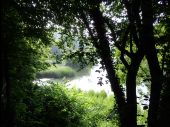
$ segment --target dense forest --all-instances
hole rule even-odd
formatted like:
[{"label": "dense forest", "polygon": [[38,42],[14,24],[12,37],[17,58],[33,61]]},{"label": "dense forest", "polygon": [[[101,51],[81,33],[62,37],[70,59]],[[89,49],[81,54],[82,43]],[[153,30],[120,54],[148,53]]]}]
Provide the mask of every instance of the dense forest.
[{"label": "dense forest", "polygon": [[[0,126],[3,127],[146,127],[168,127],[170,119],[170,21],[170,9],[169,0],[0,0],[1,18],[0,67]],[[89,68],[97,64],[101,64],[101,69],[107,72],[106,78],[110,84],[113,95],[107,95],[105,91],[98,92],[90,91],[83,91],[74,87],[69,89],[66,85],[67,79],[71,79],[75,76],[81,76],[84,72],[88,73]],[[33,81],[42,77],[51,77],[61,79],[60,81],[49,82],[48,85],[41,85]],[[141,90],[140,97],[137,93],[137,86],[145,85],[150,93],[144,94]],[[54,44],[57,48],[58,54],[50,54],[50,49]],[[99,76],[99,85],[108,85]],[[148,101],[148,105],[138,102],[139,99]]]}]

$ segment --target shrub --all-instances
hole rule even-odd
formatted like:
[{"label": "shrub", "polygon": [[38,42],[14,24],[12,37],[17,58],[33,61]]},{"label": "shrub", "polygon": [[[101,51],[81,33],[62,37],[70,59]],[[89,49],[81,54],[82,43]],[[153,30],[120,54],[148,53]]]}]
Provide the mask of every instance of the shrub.
[{"label": "shrub", "polygon": [[92,92],[83,92],[79,90],[75,89],[77,88],[67,89],[64,85],[58,84],[54,84],[54,83],[49,86],[41,86],[33,85],[31,89],[30,89],[25,97],[21,102],[16,105],[16,127],[72,127],[106,127],[112,126],[114,122],[113,119],[107,119],[107,117],[110,113],[110,112],[113,108],[114,101],[113,100],[113,96],[107,97],[104,94],[104,92],[98,93]]}]

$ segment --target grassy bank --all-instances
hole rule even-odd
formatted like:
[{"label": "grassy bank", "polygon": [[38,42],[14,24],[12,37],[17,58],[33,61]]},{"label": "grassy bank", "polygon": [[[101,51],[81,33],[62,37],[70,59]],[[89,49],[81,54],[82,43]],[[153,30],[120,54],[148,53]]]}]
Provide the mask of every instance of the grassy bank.
[{"label": "grassy bank", "polygon": [[37,78],[56,78],[54,79],[58,78],[57,79],[66,77],[70,78],[71,77],[75,77],[76,73],[76,71],[71,68],[67,66],[59,65],[55,65],[57,66],[52,66],[43,71],[37,73]]},{"label": "grassy bank", "polygon": [[74,67],[74,69],[68,66],[61,65],[57,64],[59,65],[51,66],[45,70],[37,73],[36,77],[39,78],[52,78],[56,79],[69,78],[80,77],[80,76],[89,74],[89,72],[90,68],[86,68],[82,70],[76,70]]}]

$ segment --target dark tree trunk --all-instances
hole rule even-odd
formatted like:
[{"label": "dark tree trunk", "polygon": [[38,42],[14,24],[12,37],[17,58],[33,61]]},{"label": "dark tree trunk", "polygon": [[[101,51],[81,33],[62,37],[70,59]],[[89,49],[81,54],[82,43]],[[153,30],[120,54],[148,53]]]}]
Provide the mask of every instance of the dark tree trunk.
[{"label": "dark tree trunk", "polygon": [[170,117],[170,100],[169,102],[170,96],[170,72],[168,75],[167,73],[166,79],[164,83],[162,97],[161,95],[160,109],[159,120],[158,118],[159,122],[158,124],[159,126],[157,127],[167,127],[165,126],[169,125]]},{"label": "dark tree trunk", "polygon": [[7,77],[6,71],[7,73],[6,64],[6,57],[5,44],[4,37],[3,28],[4,30],[3,25],[4,10],[3,6],[4,4],[2,3],[5,3],[1,1],[0,3],[1,5],[1,36],[0,51],[0,121],[1,121],[0,123],[2,127],[6,126],[5,125],[5,119],[6,103],[7,100],[6,95],[6,89],[7,83],[7,79],[6,75]]},{"label": "dark tree trunk", "polygon": [[8,24],[6,24],[6,19],[5,21],[6,16],[6,12],[9,8],[11,3],[11,0],[5,0],[7,1],[2,0],[0,3],[1,7],[0,10],[1,8],[1,35],[0,52],[0,126],[3,127],[13,127],[13,121],[12,123],[13,115],[12,110],[10,106],[11,106],[10,97],[10,88],[11,88],[9,80],[9,73],[8,62],[9,64],[8,57],[8,46],[10,39],[8,34],[6,34],[11,32],[9,31],[8,30]]},{"label": "dark tree trunk", "polygon": [[114,66],[113,63],[111,55],[111,53],[108,40],[107,39],[105,33],[106,35],[106,31],[104,21],[102,15],[102,14],[99,9],[100,8],[93,8],[95,9],[91,10],[91,16],[94,21],[94,25],[96,30],[99,41],[99,53],[101,57],[103,63],[104,63],[108,76],[109,80],[111,84],[111,87],[115,95],[116,101],[118,105],[118,110],[120,118],[121,126],[124,127],[128,127],[126,118],[125,113],[126,115],[126,104],[123,91],[122,90],[118,81],[118,77],[116,75],[115,71],[113,67]]},{"label": "dark tree trunk", "polygon": [[127,100],[127,110],[126,114],[128,115],[127,118],[128,125],[130,125],[132,127],[136,127],[137,125],[137,107],[136,86],[136,80],[138,69],[139,71],[140,64],[144,56],[144,54],[139,50],[136,54],[135,53],[133,58],[132,56],[131,63],[129,66],[127,74],[126,83]]},{"label": "dark tree trunk", "polygon": [[[118,109],[120,117],[120,122],[122,127],[136,127],[137,125],[137,109],[136,90],[136,78],[139,67],[144,55],[143,51],[138,46],[139,50],[134,55],[132,52],[133,58],[131,58],[131,63],[129,67],[128,66],[127,83],[126,81],[127,89],[127,103],[126,103],[123,92],[118,81],[118,77],[116,76],[112,59],[110,52],[111,53],[109,45],[109,43],[105,34],[106,34],[105,23],[103,16],[102,18],[102,14],[99,9],[100,8],[95,8],[90,11],[90,12],[92,19],[93,19],[95,28],[97,35],[98,40],[96,41],[94,38],[92,31],[91,31],[87,22],[87,20],[85,20],[85,15],[81,16],[83,17],[83,20],[87,27],[91,36],[92,36],[94,41],[94,46],[98,49],[98,53],[99,53],[102,59],[103,64],[104,64],[107,71],[109,80],[110,80],[111,86],[116,98],[116,101],[118,105]],[[134,41],[139,41],[139,40],[135,38],[136,40]]]},{"label": "dark tree trunk", "polygon": [[7,93],[6,89],[7,85],[7,76],[6,61],[6,54],[1,44],[0,48],[1,46],[0,53],[0,117],[1,123],[0,123],[2,127],[4,127],[5,123],[5,116],[6,112],[5,114],[7,107]]},{"label": "dark tree trunk", "polygon": [[160,95],[162,83],[162,72],[160,68],[157,56],[156,47],[155,47],[153,31],[153,15],[152,4],[152,0],[142,0],[142,4],[141,6],[142,12],[143,28],[142,35],[142,43],[144,50],[148,63],[150,71],[151,77],[151,88],[150,101],[148,115],[148,127],[156,127],[158,124],[158,118],[157,120],[158,115],[158,111],[160,99]]},{"label": "dark tree trunk", "polygon": [[[139,13],[140,0],[132,0],[131,3],[126,0],[123,0],[123,2],[127,10],[127,14],[129,22],[130,28],[130,39],[131,37],[130,43],[131,61],[130,65],[127,68],[128,72],[127,70],[126,85],[127,103],[128,124],[132,126],[130,127],[136,127],[137,125],[137,105],[136,88],[136,81],[137,73],[139,69],[141,62],[144,56],[144,54],[142,48],[140,44],[141,40],[141,35],[140,37],[141,30],[140,32],[141,23]],[[138,49],[139,50],[135,53],[133,53],[132,46],[132,40],[134,40],[134,43]],[[139,34],[139,35],[137,34],[138,32]]]}]

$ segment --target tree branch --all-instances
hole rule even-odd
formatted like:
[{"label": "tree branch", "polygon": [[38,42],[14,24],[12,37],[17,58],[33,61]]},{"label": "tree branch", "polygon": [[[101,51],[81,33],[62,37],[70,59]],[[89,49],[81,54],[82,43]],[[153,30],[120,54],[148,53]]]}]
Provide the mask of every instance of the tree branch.
[{"label": "tree branch", "polygon": [[122,46],[118,43],[120,43],[120,41],[116,41],[116,33],[115,35],[116,32],[114,30],[114,25],[110,20],[109,18],[105,17],[104,16],[105,22],[110,30],[111,30],[111,34],[114,42],[115,42],[115,46],[124,54],[131,58],[132,57],[132,53],[128,52],[125,48],[126,42],[128,38],[129,30],[130,32],[130,27],[128,26],[126,31],[121,42],[122,42]]},{"label": "tree branch", "polygon": [[93,45],[98,49],[99,49],[99,44],[97,42],[97,38],[94,36],[92,31],[89,25],[88,20],[86,16],[84,11],[82,10],[80,10],[80,17],[84,23],[86,27],[89,32],[90,37],[91,35]]}]

